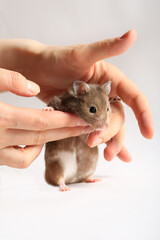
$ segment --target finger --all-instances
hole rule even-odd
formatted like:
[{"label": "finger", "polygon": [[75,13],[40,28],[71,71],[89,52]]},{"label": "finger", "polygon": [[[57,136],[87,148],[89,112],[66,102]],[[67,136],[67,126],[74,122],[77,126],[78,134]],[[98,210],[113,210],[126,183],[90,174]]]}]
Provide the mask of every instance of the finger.
[{"label": "finger", "polygon": [[106,82],[108,79],[112,81],[112,92],[113,96],[115,94],[121,97],[124,102],[129,106],[131,107],[137,119],[139,126],[141,132],[143,136],[149,139],[153,137],[154,133],[154,128],[153,119],[150,107],[148,101],[146,97],[131,80],[124,75],[119,69],[112,65],[106,62],[107,66],[107,77]]},{"label": "finger", "polygon": [[37,158],[40,153],[42,149],[43,145],[39,145],[35,146],[27,146],[23,148],[16,146],[18,147],[8,147],[0,150],[0,165],[6,165],[11,167],[20,168],[26,168]]},{"label": "finger", "polygon": [[125,129],[124,125],[123,125],[119,132],[110,140],[107,142],[107,146],[104,151],[104,157],[107,161],[111,161],[120,151],[124,142],[125,134]]},{"label": "finger", "polygon": [[3,142],[3,147],[9,146],[12,145],[12,146],[17,145],[36,145],[43,144],[47,142],[58,140],[70,137],[77,136],[82,134],[86,134],[92,131],[90,127],[71,127],[69,128],[63,128],[51,130],[39,131],[31,131],[23,130],[7,129],[5,132],[5,138]]},{"label": "finger", "polygon": [[112,111],[112,113],[108,128],[105,130],[101,131],[97,131],[90,134],[87,141],[89,147],[94,147],[98,145],[99,144],[107,142],[114,136],[118,133],[124,123],[124,112],[123,105],[119,102],[118,102],[111,105]]},{"label": "finger", "polygon": [[86,126],[88,125],[85,121],[74,115],[69,113],[65,113],[60,111],[56,111],[48,112],[36,109],[23,108],[11,106],[11,105],[4,103],[0,102],[0,110],[1,114],[0,119],[0,125],[5,123],[5,127],[14,129],[18,129],[33,130],[38,131],[50,129],[79,126]]},{"label": "finger", "polygon": [[0,90],[3,90],[10,91],[18,95],[23,96],[32,96],[37,95],[40,91],[40,90],[39,86],[35,83],[26,79],[24,76],[17,72],[11,71],[1,68],[0,69]]},{"label": "finger", "polygon": [[122,147],[120,151],[117,155],[118,158],[125,162],[131,162],[132,161],[132,157],[129,152],[126,148],[127,147],[123,146]]},{"label": "finger", "polygon": [[96,42],[89,44],[86,46],[85,55],[89,64],[92,64],[100,60],[118,55],[119,55],[123,53],[128,50],[128,48],[132,46],[135,41],[137,37],[137,34],[135,30],[133,29],[125,33],[122,37],[118,37],[113,39],[106,39],[102,41]]},{"label": "finger", "polygon": [[[139,127],[141,132],[143,136],[149,139],[153,137],[154,134],[153,119],[150,107],[147,99],[145,95],[132,83],[131,82],[129,86],[129,81],[125,87],[123,83],[118,86],[118,90],[119,94],[121,91],[120,97],[123,97],[121,98],[126,100],[124,101],[128,104],[127,105],[131,107],[135,115],[138,122]],[[129,87],[126,89],[127,85]],[[128,94],[128,98],[127,100],[127,96]]]}]

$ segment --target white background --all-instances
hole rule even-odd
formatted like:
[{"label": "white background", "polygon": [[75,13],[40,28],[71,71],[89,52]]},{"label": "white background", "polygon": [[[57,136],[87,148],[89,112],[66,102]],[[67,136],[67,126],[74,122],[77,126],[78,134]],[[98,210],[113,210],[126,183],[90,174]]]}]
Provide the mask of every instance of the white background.
[{"label": "white background", "polygon": [[[72,190],[68,193],[60,193],[56,187],[48,186],[44,180],[44,151],[28,169],[21,170],[9,168],[4,166],[0,167],[0,240],[39,239],[71,239],[113,240],[117,239],[160,240],[160,146],[159,142],[160,138],[159,116],[160,106],[159,94],[160,88],[159,78],[160,74],[160,27],[160,4],[159,0],[68,0],[30,0],[26,1],[20,0],[0,0],[0,38],[29,38],[52,45],[68,45],[93,42],[102,39],[119,36],[131,28],[135,28],[138,33],[138,38],[134,46],[123,55],[106,60],[117,66],[131,78],[148,97],[155,121],[155,137],[151,141],[143,138],[140,134],[136,120],[131,110],[126,105],[126,137],[125,144],[132,153],[133,161],[129,164],[124,163],[117,159],[110,163],[106,162],[103,158],[103,146],[100,147],[100,157],[96,175],[103,178],[102,182],[91,184],[82,183],[71,186]],[[37,99],[25,99],[6,93],[0,95],[0,100],[19,106],[32,107],[41,109],[45,105]]]}]

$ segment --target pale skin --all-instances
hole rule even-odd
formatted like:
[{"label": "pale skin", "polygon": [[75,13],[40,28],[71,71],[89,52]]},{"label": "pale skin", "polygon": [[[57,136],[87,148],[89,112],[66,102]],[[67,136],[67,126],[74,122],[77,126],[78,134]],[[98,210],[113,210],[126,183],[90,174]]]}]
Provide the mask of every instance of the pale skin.
[{"label": "pale skin", "polygon": [[[122,38],[109,39],[93,43],[66,47],[50,46],[34,41],[21,39],[7,40],[0,40],[0,91],[9,91],[15,94],[27,97],[36,96],[47,104],[50,98],[63,92],[70,88],[75,80],[82,80],[89,83],[95,83],[102,84],[108,81],[112,81],[112,87],[110,96],[119,95],[127,105],[131,107],[137,119],[141,133],[145,137],[149,139],[153,137],[153,121],[151,111],[146,97],[129,78],[126,77],[119,69],[103,60],[104,59],[121,54],[131,47],[135,40],[137,35],[135,30],[130,30]],[[0,164],[20,168],[28,167],[37,157],[40,153],[43,145],[46,142],[79,135],[90,131],[86,123],[74,115],[57,111],[43,111],[32,108],[28,109],[17,107],[0,102],[0,110],[1,114],[0,119]],[[122,107],[120,103],[114,103],[112,106],[113,112],[110,127],[97,136],[91,133],[88,139],[88,144],[91,148],[101,142],[107,143],[107,147],[104,151],[104,156],[106,160],[111,161],[116,155],[123,161],[128,162],[131,160],[131,156],[123,144],[125,132],[124,127],[124,115]],[[25,149],[18,147],[18,145],[26,145]]]}]

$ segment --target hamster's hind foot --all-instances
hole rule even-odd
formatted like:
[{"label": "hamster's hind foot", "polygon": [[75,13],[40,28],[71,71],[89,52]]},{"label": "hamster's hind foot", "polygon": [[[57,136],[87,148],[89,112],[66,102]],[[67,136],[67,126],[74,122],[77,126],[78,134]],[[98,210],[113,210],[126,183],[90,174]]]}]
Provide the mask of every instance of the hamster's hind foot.
[{"label": "hamster's hind foot", "polygon": [[93,178],[88,178],[84,180],[84,182],[89,183],[93,183],[101,181],[103,179]]},{"label": "hamster's hind foot", "polygon": [[66,191],[70,191],[71,190],[67,185],[66,187],[65,183],[61,183],[59,186],[59,190],[63,192]]}]

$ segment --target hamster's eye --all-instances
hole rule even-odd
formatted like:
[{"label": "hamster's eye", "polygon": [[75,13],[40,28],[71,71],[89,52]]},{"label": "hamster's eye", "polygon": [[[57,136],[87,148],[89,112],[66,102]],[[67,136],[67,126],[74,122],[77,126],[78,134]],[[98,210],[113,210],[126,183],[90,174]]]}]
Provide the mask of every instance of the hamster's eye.
[{"label": "hamster's eye", "polygon": [[96,113],[96,107],[92,106],[91,108],[90,106],[90,112],[92,113]]},{"label": "hamster's eye", "polygon": [[107,108],[107,113],[109,110],[109,108]]}]

